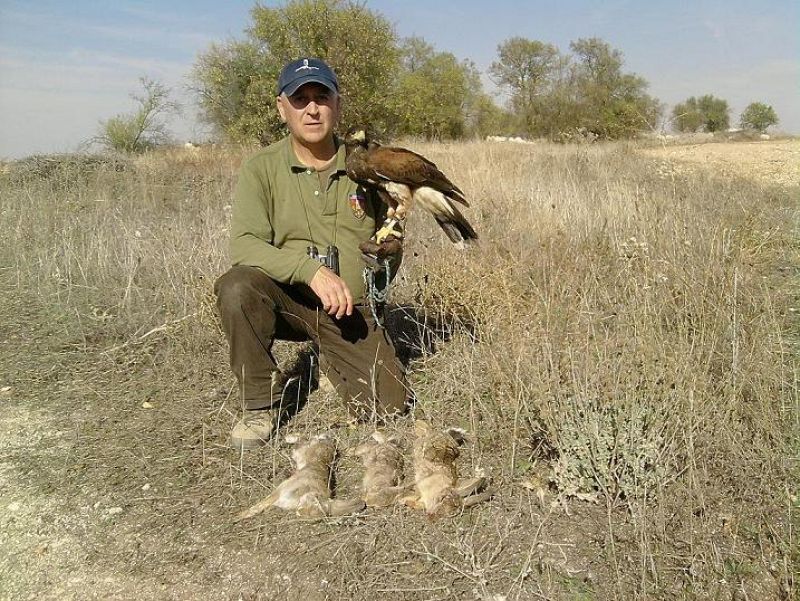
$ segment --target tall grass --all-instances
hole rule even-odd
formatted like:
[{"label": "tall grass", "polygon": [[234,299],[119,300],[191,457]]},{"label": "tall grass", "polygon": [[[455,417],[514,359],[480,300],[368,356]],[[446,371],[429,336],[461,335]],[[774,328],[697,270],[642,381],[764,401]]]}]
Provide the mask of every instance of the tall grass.
[{"label": "tall grass", "polygon": [[[481,215],[482,249],[465,259],[424,247],[416,267],[429,276],[423,289],[424,305],[438,305],[476,325],[478,344],[470,348],[470,367],[479,376],[466,387],[462,377],[452,396],[473,399],[503,423],[519,413],[542,425],[560,457],[557,477],[566,489],[593,489],[615,495],[672,478],[693,461],[748,459],[752,450],[741,443],[750,439],[759,449],[774,448],[787,426],[791,375],[782,331],[787,299],[776,287],[775,267],[787,261],[792,237],[780,196],[741,181],[716,180],[704,174],[678,179],[660,175],[626,147],[511,152],[495,157],[476,148],[463,150],[476,158],[459,179],[468,183]],[[458,172],[457,159],[426,148],[449,172]]]},{"label": "tall grass", "polygon": [[[798,412],[789,316],[792,298],[786,269],[798,259],[792,228],[794,190],[714,177],[713,173],[673,170],[637,154],[634,146],[527,146],[465,143],[414,145],[462,187],[473,205],[467,214],[481,238],[478,246],[462,253],[452,248],[427,215],[414,214],[409,225],[405,259],[393,301],[427,316],[425,323],[406,323],[400,337],[433,323],[444,338],[434,354],[421,347],[410,373],[419,409],[439,423],[461,422],[477,435],[478,454],[502,481],[513,482],[537,472],[558,495],[626,507],[641,519],[643,555],[668,538],[666,526],[651,516],[671,511],[692,523],[697,509],[723,500],[755,510],[786,505],[782,493],[790,480],[792,441],[798,430]],[[116,346],[179,323],[187,350],[220,343],[209,290],[214,278],[225,270],[228,218],[236,169],[246,149],[211,149],[200,155],[160,152],[137,159],[93,162],[74,157],[43,173],[41,163],[18,164],[0,179],[0,247],[5,281],[41,295],[75,316],[88,335],[100,333]]]}]

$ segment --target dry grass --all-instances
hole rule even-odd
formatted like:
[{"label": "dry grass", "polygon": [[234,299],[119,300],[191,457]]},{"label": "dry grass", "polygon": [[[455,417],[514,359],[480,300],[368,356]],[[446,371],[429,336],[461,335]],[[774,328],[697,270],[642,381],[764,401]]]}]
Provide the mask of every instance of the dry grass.
[{"label": "dry grass", "polygon": [[[13,359],[36,375],[31,384],[6,374],[36,408],[55,389],[67,405],[77,444],[63,465],[50,466],[46,477],[88,498],[141,497],[107,538],[93,530],[95,545],[84,561],[106,565],[115,554],[126,555],[131,575],[151,569],[177,583],[193,577],[206,592],[238,590],[246,598],[271,598],[282,582],[248,582],[248,569],[267,566],[300,581],[291,594],[308,598],[499,599],[709,598],[778,599],[795,595],[797,486],[798,418],[794,268],[797,264],[795,188],[664,167],[629,145],[572,146],[464,144],[415,146],[451,176],[474,202],[469,217],[482,237],[480,246],[460,255],[423,215],[412,216],[406,259],[395,293],[395,333],[412,357],[410,378],[418,399],[416,409],[438,424],[461,425],[472,433],[463,464],[487,469],[499,491],[493,503],[455,521],[432,524],[400,510],[337,524],[310,525],[274,516],[243,531],[229,522],[233,513],[272,487],[289,467],[279,439],[262,453],[237,459],[223,445],[236,409],[209,286],[226,267],[227,214],[241,149],[206,149],[202,154],[160,153],[133,160],[58,162],[56,168],[29,164],[0,176],[0,277],[20,302],[7,330],[47,331],[52,344]],[[343,422],[344,415],[317,393],[288,428],[308,433]],[[359,477],[354,459],[343,457],[340,486],[352,490]],[[41,361],[57,360],[69,377],[53,382]],[[129,555],[130,537],[155,545],[151,555]],[[352,445],[369,432],[337,428],[342,446]],[[235,571],[218,564],[237,550],[248,552]],[[16,458],[23,474],[42,468],[34,459]],[[152,499],[138,490],[145,480],[164,493]],[[325,585],[302,580],[303,571],[324,574]],[[233,586],[214,588],[223,572]],[[141,411],[143,400],[158,411]]]}]

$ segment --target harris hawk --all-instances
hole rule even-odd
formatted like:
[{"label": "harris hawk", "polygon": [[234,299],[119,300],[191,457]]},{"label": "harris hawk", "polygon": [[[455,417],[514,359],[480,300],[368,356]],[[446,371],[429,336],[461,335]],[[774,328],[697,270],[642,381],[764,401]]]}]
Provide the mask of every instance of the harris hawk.
[{"label": "harris hawk", "polygon": [[389,207],[386,220],[373,239],[379,245],[389,236],[402,237],[401,225],[412,205],[417,204],[429,211],[451,241],[460,247],[478,238],[476,232],[461,213],[453,201],[469,206],[463,192],[440,171],[435,164],[419,154],[403,148],[382,145],[370,139],[365,130],[353,128],[347,132],[344,141],[346,149],[346,172],[350,179],[366,187],[375,189],[381,198]]}]

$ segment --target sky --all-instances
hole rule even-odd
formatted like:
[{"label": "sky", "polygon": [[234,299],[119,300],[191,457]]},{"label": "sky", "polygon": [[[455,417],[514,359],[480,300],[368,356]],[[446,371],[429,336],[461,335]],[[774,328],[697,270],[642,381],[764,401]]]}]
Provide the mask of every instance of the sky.
[{"label": "sky", "polygon": [[[672,0],[608,0],[600,3],[586,0],[529,1],[493,0],[366,0],[367,7],[384,15],[393,25],[399,37],[420,36],[439,49],[473,61],[483,73],[487,90],[504,99],[486,75],[501,42],[515,35],[554,44],[566,54],[571,40],[598,36],[624,54],[624,70],[643,76],[650,84],[649,92],[670,106],[691,96],[712,94],[730,102],[732,124],[738,123],[740,111],[753,100],[773,105],[780,119],[779,130],[800,135],[800,3],[795,0],[699,0],[683,3]],[[142,75],[160,81],[173,90],[174,98],[183,104],[183,113],[169,122],[171,133],[180,141],[208,139],[210,129],[199,120],[188,76],[197,59],[211,44],[244,38],[253,1],[175,0],[166,2],[121,0],[0,0],[0,158],[17,158],[38,153],[69,152],[82,148],[98,131],[99,121],[135,109],[130,94],[138,90]],[[277,6],[283,3],[261,0],[264,6]]]}]

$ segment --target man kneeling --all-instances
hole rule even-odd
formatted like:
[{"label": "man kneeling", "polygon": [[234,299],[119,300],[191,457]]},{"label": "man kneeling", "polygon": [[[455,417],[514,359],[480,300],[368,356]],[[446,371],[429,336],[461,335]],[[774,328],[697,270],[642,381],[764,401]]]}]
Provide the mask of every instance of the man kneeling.
[{"label": "man kneeling", "polygon": [[[353,414],[362,418],[382,418],[404,411],[408,395],[405,374],[389,337],[378,327],[366,304],[359,244],[370,238],[385,218],[385,207],[379,199],[348,179],[345,170],[345,147],[334,134],[341,104],[336,75],[323,61],[311,58],[291,62],[282,69],[278,84],[277,109],[290,135],[250,157],[241,167],[233,207],[230,248],[233,267],[216,281],[215,288],[223,329],[230,346],[231,367],[239,383],[244,410],[243,419],[232,429],[231,444],[238,449],[254,449],[268,440],[277,426],[286,378],[278,369],[270,350],[274,340],[314,340],[325,359],[326,374]],[[338,273],[323,264],[308,248],[313,247],[326,256],[338,250]]]}]

